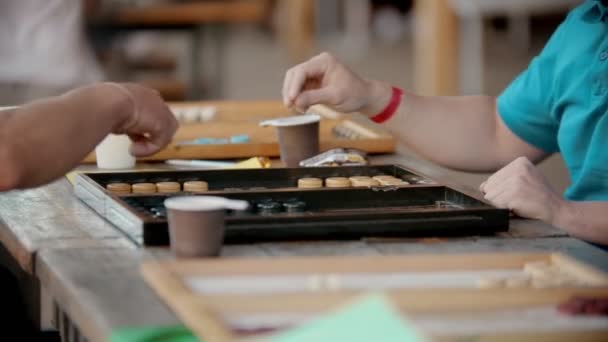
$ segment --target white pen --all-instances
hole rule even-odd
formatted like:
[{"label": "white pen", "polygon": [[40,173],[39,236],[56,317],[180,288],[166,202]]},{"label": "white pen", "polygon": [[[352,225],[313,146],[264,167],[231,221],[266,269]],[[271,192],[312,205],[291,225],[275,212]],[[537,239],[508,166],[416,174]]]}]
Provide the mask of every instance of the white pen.
[{"label": "white pen", "polygon": [[170,165],[181,166],[195,167],[216,168],[225,168],[234,166],[237,162],[223,162],[219,161],[201,160],[187,160],[175,159],[171,159],[164,162]]}]

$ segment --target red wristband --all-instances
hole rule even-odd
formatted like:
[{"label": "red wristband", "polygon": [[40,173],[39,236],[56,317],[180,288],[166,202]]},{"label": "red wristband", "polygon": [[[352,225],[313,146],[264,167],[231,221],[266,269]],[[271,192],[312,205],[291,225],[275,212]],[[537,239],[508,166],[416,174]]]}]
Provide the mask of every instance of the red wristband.
[{"label": "red wristband", "polygon": [[390,101],[384,109],[384,110],[377,114],[370,117],[371,120],[377,123],[382,123],[388,120],[394,115],[398,108],[401,103],[403,92],[402,90],[398,88],[393,86],[392,89],[392,95]]}]

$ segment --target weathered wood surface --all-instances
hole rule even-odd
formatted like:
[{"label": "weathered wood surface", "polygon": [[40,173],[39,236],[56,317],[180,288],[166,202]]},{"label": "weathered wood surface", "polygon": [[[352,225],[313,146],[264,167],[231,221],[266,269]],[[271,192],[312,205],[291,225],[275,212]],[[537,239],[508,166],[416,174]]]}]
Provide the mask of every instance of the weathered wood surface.
[{"label": "weathered wood surface", "polygon": [[[132,244],[115,228],[73,196],[71,184],[65,178],[47,186],[36,189],[0,194],[0,240],[28,273],[33,271],[33,256],[36,251],[45,248],[63,248],[118,247],[133,248]],[[397,163],[416,170],[440,182],[445,183],[474,196],[480,197],[477,187],[484,176],[470,175],[444,169],[415,157],[402,146],[398,146],[399,155],[374,156],[374,163]],[[527,220],[513,220],[509,232],[500,234],[503,238],[522,237],[530,238],[541,237],[555,237],[566,236],[565,233],[549,225],[537,221]],[[155,168],[167,168],[164,164],[140,166],[146,169]],[[94,169],[89,165],[86,169]]]},{"label": "weathered wood surface", "polygon": [[123,246],[127,248],[131,245],[125,240],[123,235],[110,224],[90,210],[86,205],[73,196],[71,184],[65,178],[46,186],[35,189],[23,191],[17,191],[0,194],[0,241],[18,261],[22,268],[28,272],[33,272],[33,256],[37,250],[47,248],[84,248],[106,246]]},{"label": "weathered wood surface", "polygon": [[[94,341],[106,340],[112,330],[121,328],[179,324],[176,317],[145,283],[139,272],[139,264],[143,260],[172,258],[168,250],[163,248],[144,250],[101,248],[82,249],[42,250],[37,259],[37,274],[46,291],[51,294],[84,335]],[[314,255],[360,255],[428,253],[462,253],[496,251],[558,251],[577,257],[608,272],[608,254],[576,239],[566,238],[510,239],[480,239],[454,240],[439,242],[434,241],[388,242],[282,243],[228,246],[223,251],[223,257],[276,257]],[[476,323],[481,331],[488,321],[478,317]],[[519,323],[516,312],[510,312],[509,320]],[[435,321],[426,323],[437,325],[448,318],[440,317]]]},{"label": "weathered wood surface", "polygon": [[[68,314],[85,336],[93,340],[105,340],[113,329],[125,327],[172,324],[178,323],[176,317],[156,296],[139,275],[140,260],[151,258],[163,259],[172,257],[166,248],[138,249],[117,230],[73,196],[71,185],[64,179],[47,186],[27,191],[0,194],[0,240],[25,271],[37,276],[44,291]],[[223,257],[273,257],[319,255],[359,255],[501,251],[562,251],[608,270],[608,259],[604,252],[578,240],[566,237],[563,232],[545,224],[529,220],[514,220],[508,233],[492,237],[404,239],[370,239],[361,241],[293,242],[227,246],[223,251]],[[416,170],[440,182],[449,184],[470,194],[479,196],[477,186],[485,176],[471,176],[443,169],[415,157],[405,151],[402,155],[383,156],[374,158],[375,163],[397,163]]]}]

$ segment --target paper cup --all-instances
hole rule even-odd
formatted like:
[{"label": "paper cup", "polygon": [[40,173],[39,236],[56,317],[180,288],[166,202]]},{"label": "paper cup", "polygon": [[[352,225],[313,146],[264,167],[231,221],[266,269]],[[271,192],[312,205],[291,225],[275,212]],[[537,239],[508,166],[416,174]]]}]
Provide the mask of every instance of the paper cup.
[{"label": "paper cup", "polygon": [[130,154],[129,150],[132,143],[127,135],[118,135],[110,134],[95,148],[97,167],[105,169],[120,169],[133,168],[136,163],[136,158]]},{"label": "paper cup", "polygon": [[247,202],[230,200],[221,197],[205,196],[182,196],[167,199],[164,203],[168,214],[170,245],[172,253],[179,258],[214,257],[219,255],[223,244],[225,228],[225,209],[244,210],[248,207]]},{"label": "paper cup", "polygon": [[272,126],[276,127],[280,151],[280,156],[282,161],[286,167],[299,167],[300,161],[313,157],[319,153],[319,126],[320,117],[317,115],[302,115],[266,121],[260,124],[264,126]]}]

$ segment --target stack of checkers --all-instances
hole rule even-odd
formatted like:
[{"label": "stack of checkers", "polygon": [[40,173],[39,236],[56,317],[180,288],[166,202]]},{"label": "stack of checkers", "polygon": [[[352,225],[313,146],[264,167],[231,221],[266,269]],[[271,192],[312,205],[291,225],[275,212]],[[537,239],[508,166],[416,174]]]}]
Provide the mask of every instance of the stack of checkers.
[{"label": "stack of checkers", "polygon": [[365,176],[339,177],[332,177],[326,178],[324,182],[321,178],[302,178],[298,180],[298,188],[322,188],[324,183],[326,188],[337,188],[360,187],[387,186],[394,185],[392,186],[407,185],[410,183],[394,176],[385,175],[373,176],[375,177]]},{"label": "stack of checkers", "polygon": [[165,181],[167,182],[149,183],[150,182],[136,183],[132,185],[125,183],[111,183],[107,184],[106,189],[111,193],[119,195],[127,194],[131,193],[136,194],[169,193],[176,193],[181,191],[197,193],[208,191],[208,183],[203,181],[188,181],[183,183],[183,187],[179,182],[175,182]]},{"label": "stack of checkers", "polygon": [[569,286],[585,286],[589,284],[555,265],[549,263],[544,261],[528,262],[524,265],[522,274],[505,277],[486,277],[478,279],[478,287],[487,289],[494,288],[551,288]]}]

